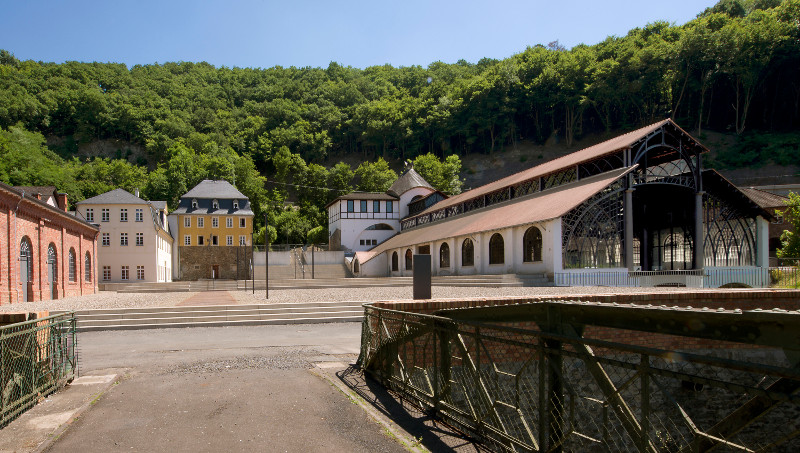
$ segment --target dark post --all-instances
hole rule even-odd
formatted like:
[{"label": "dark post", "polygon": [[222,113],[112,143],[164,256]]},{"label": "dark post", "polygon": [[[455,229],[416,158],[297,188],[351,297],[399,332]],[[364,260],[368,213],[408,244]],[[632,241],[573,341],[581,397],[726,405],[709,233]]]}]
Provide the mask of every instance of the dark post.
[{"label": "dark post", "polygon": [[431,299],[431,255],[427,254],[421,255],[413,255],[413,299]]},{"label": "dark post", "polygon": [[250,270],[250,274],[252,281],[252,293],[254,296],[254,271],[255,267],[254,260],[254,234],[252,230],[251,231],[251,249]]},{"label": "dark post", "polygon": [[265,212],[265,277],[266,299],[270,298],[269,297],[269,285],[268,281],[269,273],[269,262],[268,258],[269,250],[268,220],[268,214],[269,213]]},{"label": "dark post", "polygon": [[311,255],[312,253],[312,264],[311,271],[312,279],[314,279],[315,262],[314,251],[315,246],[316,245],[312,244]]}]

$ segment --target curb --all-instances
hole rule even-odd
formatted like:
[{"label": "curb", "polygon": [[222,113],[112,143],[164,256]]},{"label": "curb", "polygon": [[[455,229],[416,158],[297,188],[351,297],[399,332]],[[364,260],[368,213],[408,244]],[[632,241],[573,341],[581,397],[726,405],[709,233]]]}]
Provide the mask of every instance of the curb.
[{"label": "curb", "polygon": [[360,407],[377,423],[389,433],[396,438],[399,443],[407,450],[411,452],[430,453],[430,450],[421,445],[417,439],[401,428],[395,423],[354,392],[338,379],[335,378],[329,374],[348,368],[348,364],[341,362],[316,362],[313,369],[308,370],[313,374],[327,381]]},{"label": "curb", "polygon": [[[41,453],[49,449],[55,441],[59,439],[75,420],[79,418],[112,387],[117,384],[122,374],[120,373],[116,373],[109,375],[105,375],[110,378],[104,383],[98,384],[100,387],[98,391],[92,393],[92,398],[87,401],[74,411],[67,421],[58,426],[54,431],[47,435],[47,438],[31,451],[34,453]],[[75,379],[70,385],[83,385],[75,382],[79,379],[92,377],[92,375],[87,375]],[[61,392],[65,391],[62,388]]]}]

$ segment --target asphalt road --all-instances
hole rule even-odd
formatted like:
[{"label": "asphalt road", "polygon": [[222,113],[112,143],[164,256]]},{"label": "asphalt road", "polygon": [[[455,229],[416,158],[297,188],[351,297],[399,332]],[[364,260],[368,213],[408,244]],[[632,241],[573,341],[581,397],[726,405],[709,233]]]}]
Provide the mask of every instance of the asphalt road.
[{"label": "asphalt road", "polygon": [[350,363],[358,355],[360,336],[360,323],[266,326],[226,328],[204,328],[82,333],[79,338],[81,372],[125,369],[124,378],[93,404],[48,450],[53,452],[178,451],[394,452],[406,451],[402,445],[389,435],[357,405],[351,404],[347,396],[321,378],[308,371],[312,363],[323,361]]}]

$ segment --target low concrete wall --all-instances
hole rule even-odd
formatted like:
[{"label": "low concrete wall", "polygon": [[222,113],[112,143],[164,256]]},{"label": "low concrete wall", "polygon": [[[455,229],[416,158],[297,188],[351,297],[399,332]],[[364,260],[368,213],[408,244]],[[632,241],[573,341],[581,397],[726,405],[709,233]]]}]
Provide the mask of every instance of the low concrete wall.
[{"label": "low concrete wall", "polygon": [[[291,252],[285,251],[277,252],[271,251],[269,254],[269,263],[272,268],[272,266],[289,265],[291,262]],[[254,262],[255,266],[261,267],[265,266],[266,260],[266,252],[255,252],[254,257]]]},{"label": "low concrete wall", "polygon": [[[315,251],[313,258],[315,265],[342,264],[344,263],[344,251]],[[312,259],[312,255],[311,251],[304,251],[305,257],[307,263],[311,265]]]}]

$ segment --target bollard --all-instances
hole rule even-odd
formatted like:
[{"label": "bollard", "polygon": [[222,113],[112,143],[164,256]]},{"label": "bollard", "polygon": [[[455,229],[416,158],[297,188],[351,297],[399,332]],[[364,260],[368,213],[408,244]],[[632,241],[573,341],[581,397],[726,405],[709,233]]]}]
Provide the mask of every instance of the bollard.
[{"label": "bollard", "polygon": [[431,255],[427,254],[421,255],[413,255],[413,299],[431,299]]}]

